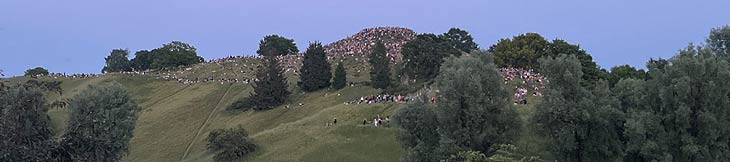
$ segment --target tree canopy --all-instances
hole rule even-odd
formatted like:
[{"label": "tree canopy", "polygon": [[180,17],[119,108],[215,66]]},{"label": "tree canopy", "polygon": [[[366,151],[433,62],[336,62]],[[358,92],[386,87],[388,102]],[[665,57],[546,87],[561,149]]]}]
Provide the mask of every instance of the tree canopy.
[{"label": "tree canopy", "polygon": [[710,33],[706,41],[707,46],[712,50],[718,55],[721,57],[725,58],[730,59],[730,26],[726,25],[721,27],[711,29]]},{"label": "tree canopy", "polygon": [[453,48],[458,49],[464,52],[468,53],[479,49],[478,45],[473,41],[473,37],[466,31],[458,28],[452,28],[448,31],[440,36]]},{"label": "tree canopy", "polygon": [[300,82],[298,82],[299,87],[304,91],[309,92],[316,91],[330,86],[330,81],[332,77],[331,69],[331,65],[327,60],[326,54],[320,42],[311,43],[304,54],[303,63],[301,70]]},{"label": "tree canopy", "polygon": [[439,92],[435,94],[423,94],[437,96],[436,103],[427,103],[428,97],[421,98],[409,103],[396,113],[395,119],[400,131],[399,138],[407,152],[402,161],[436,161],[445,159],[462,151],[477,151],[486,154],[490,154],[496,144],[509,143],[518,135],[521,125],[515,110],[511,105],[508,92],[501,83],[502,79],[488,55],[482,52],[476,52],[468,56],[454,57],[449,58],[441,68],[441,74],[436,78],[435,87]]},{"label": "tree canopy", "polygon": [[402,47],[403,61],[402,73],[412,79],[426,80],[430,80],[434,78],[438,75],[440,67],[444,59],[450,56],[459,56],[461,55],[460,51],[453,47],[442,37],[432,34],[418,34],[415,39],[408,42]]},{"label": "tree canopy", "polygon": [[40,75],[48,75],[49,73],[50,72],[46,69],[42,67],[37,67],[30,69],[26,70],[24,76],[36,77]]},{"label": "tree canopy", "polygon": [[106,65],[102,70],[103,73],[110,72],[112,72],[131,71],[132,67],[132,63],[131,62],[128,58],[129,51],[124,49],[113,49],[110,54],[110,55],[105,58]]},{"label": "tree canopy", "polygon": [[342,62],[339,62],[336,68],[333,79],[332,86],[333,89],[341,89],[347,86],[347,74]]},{"label": "tree canopy", "polygon": [[259,65],[255,74],[256,78],[253,83],[253,91],[250,96],[250,98],[245,100],[250,101],[250,104],[253,105],[255,110],[267,110],[283,104],[291,93],[288,90],[288,85],[287,80],[280,65],[278,60],[273,56],[268,56],[263,58],[262,63]]},{"label": "tree canopy", "polygon": [[369,63],[371,67],[370,73],[371,83],[374,88],[383,89],[387,88],[391,85],[390,74],[390,61],[386,55],[388,51],[382,42],[377,42],[373,48],[371,55],[370,53]]},{"label": "tree canopy", "polygon": [[74,161],[84,161],[115,162],[120,160],[127,152],[129,148],[129,142],[133,136],[133,132],[137,118],[137,112],[141,109],[132,99],[125,88],[119,83],[113,82],[99,86],[90,86],[75,96],[69,105],[69,109],[71,113],[68,124],[68,127],[62,137],[60,144],[60,155],[62,159]]},{"label": "tree canopy", "polygon": [[646,78],[646,72],[642,69],[637,69],[629,65],[625,64],[624,65],[616,66],[612,67],[609,76],[608,81],[609,79],[609,84],[612,88],[619,80],[624,79],[630,79],[628,78],[636,79],[640,79],[642,80]]},{"label": "tree canopy", "polygon": [[165,44],[161,47],[149,51],[147,50],[140,50],[135,53],[135,58],[131,60],[131,66],[134,70],[138,71],[142,71],[150,69],[155,69],[172,68],[180,66],[185,66],[200,63],[204,61],[203,58],[197,55],[196,48],[189,44],[183,42],[177,41],[172,41],[171,43]]},{"label": "tree canopy", "polygon": [[256,52],[261,56],[279,56],[284,55],[297,54],[299,51],[293,39],[289,39],[275,34],[273,35],[267,35],[261,40],[259,44],[259,48]]}]

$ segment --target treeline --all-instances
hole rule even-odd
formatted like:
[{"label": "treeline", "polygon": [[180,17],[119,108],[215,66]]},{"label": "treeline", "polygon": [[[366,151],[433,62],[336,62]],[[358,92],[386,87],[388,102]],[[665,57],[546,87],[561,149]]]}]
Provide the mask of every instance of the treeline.
[{"label": "treeline", "polygon": [[197,55],[196,48],[186,43],[178,41],[174,41],[163,45],[162,47],[150,50],[141,50],[134,53],[135,57],[131,61],[128,57],[129,51],[125,49],[115,49],[111,51],[110,55],[105,58],[106,66],[102,68],[102,73],[132,71],[143,71],[151,69],[157,69],[170,68],[189,65],[204,62],[203,58]]},{"label": "treeline", "polygon": [[[0,84],[0,126],[0,161],[59,162],[77,161],[82,162],[88,161],[111,162],[118,161],[127,153],[137,118],[137,114],[140,109],[122,85],[114,82],[98,86],[90,86],[72,98],[48,103],[44,94],[50,92],[61,93],[60,82],[49,82],[30,80],[25,83],[13,85]],[[64,132],[52,132],[50,125],[50,119],[47,113],[50,108],[69,108],[70,114],[67,127]],[[58,133],[62,133],[59,138],[53,138]]]},{"label": "treeline", "polygon": [[[730,26],[712,29],[705,45],[699,46],[691,44],[669,59],[653,59],[648,61],[646,71],[627,66],[616,66],[609,72],[598,73],[596,80],[587,76],[598,67],[588,61],[589,55],[575,45],[563,44],[561,40],[531,42],[524,39],[541,40],[536,34],[525,34],[511,40],[505,38],[485,52],[476,52],[458,57],[451,57],[442,65],[433,85],[438,91],[435,103],[430,102],[425,98],[410,103],[396,112],[395,121],[400,131],[398,138],[407,151],[400,161],[523,161],[539,160],[534,158],[509,158],[493,156],[502,147],[513,142],[519,132],[521,125],[507,94],[496,71],[497,67],[510,67],[533,68],[544,74],[548,80],[546,92],[529,122],[549,144],[549,150],[557,161],[577,162],[588,161],[628,161],[633,162],[666,161],[698,162],[711,161],[730,161],[730,110],[727,106],[730,102],[730,56]],[[543,49],[562,49],[573,53],[558,52],[555,56],[549,50],[538,55],[525,57]],[[556,42],[565,48],[542,48],[554,46]]]}]

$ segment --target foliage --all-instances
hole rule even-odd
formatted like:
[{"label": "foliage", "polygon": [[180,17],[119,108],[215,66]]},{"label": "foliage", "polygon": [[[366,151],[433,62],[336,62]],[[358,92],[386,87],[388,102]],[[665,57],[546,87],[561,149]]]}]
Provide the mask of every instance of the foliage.
[{"label": "foliage", "polygon": [[518,135],[521,124],[514,108],[511,104],[508,92],[502,84],[502,78],[495,66],[491,61],[490,55],[483,52],[476,52],[471,55],[458,58],[453,57],[447,60],[442,67],[441,73],[436,79],[435,85],[439,91],[436,112],[439,120],[438,131],[441,136],[440,145],[446,155],[455,153],[462,150],[472,150],[482,152],[486,154],[491,154],[492,146],[499,143],[510,143]]},{"label": "foliage", "polygon": [[403,59],[402,75],[404,75],[414,79],[425,80],[430,80],[434,78],[438,75],[440,67],[443,62],[443,59],[452,56],[460,56],[461,54],[458,50],[454,48],[445,40],[440,37],[433,34],[418,34],[415,39],[410,41],[403,45],[402,49]]},{"label": "foliage", "polygon": [[49,119],[46,113],[48,109],[44,95],[42,90],[37,87],[29,86],[13,86],[0,89],[0,149],[0,161],[19,161],[42,162],[52,160],[52,151],[54,144],[49,123]]},{"label": "foliage", "polygon": [[204,61],[202,57],[198,56],[196,52],[196,48],[186,43],[178,41],[172,41],[171,43],[165,44],[160,48],[154,49],[150,52],[154,55],[151,67],[152,68],[158,69],[174,67],[189,65],[199,63]]},{"label": "foliage", "polygon": [[133,131],[137,120],[137,113],[140,109],[130,96],[125,88],[119,83],[114,82],[105,85],[97,86],[89,86],[88,88],[76,95],[69,105],[71,113],[68,125],[60,143],[61,155],[62,159],[76,161],[114,162],[119,160],[125,155],[129,148],[129,142],[133,135]]},{"label": "foliage", "polygon": [[542,103],[538,107],[532,121],[537,124],[541,132],[552,141],[554,154],[559,161],[575,162],[584,161],[613,161],[621,155],[621,128],[623,114],[617,108],[618,101],[611,97],[606,81],[599,81],[593,93],[580,85],[582,75],[581,66],[577,58],[572,55],[561,55],[556,58],[544,58],[540,60],[541,69],[549,81]]},{"label": "foliage", "polygon": [[251,97],[244,97],[233,102],[227,109],[230,110],[234,110],[247,111],[254,108],[255,106],[253,102]]},{"label": "foliage", "polygon": [[452,155],[448,158],[444,160],[441,160],[441,162],[488,162],[487,156],[482,153],[477,151],[461,151],[456,154]]},{"label": "foliage", "polygon": [[134,71],[142,71],[147,70],[152,68],[151,66],[153,62],[154,58],[155,55],[150,51],[146,50],[142,50],[135,52],[135,58],[131,59],[131,67],[132,67]]},{"label": "foliage", "polygon": [[330,79],[332,78],[331,67],[330,63],[327,61],[327,57],[323,47],[320,42],[315,42],[310,44],[307,50],[304,55],[303,62],[301,69],[301,80],[298,84],[303,91],[310,92],[319,90],[330,86]]},{"label": "foliage", "polygon": [[248,137],[248,133],[240,125],[236,128],[222,129],[217,129],[210,132],[207,138],[208,143],[206,148],[211,151],[218,152],[213,158],[217,161],[234,161],[239,159],[255,151],[259,147]]},{"label": "foliage", "polygon": [[341,89],[347,86],[347,74],[343,65],[343,63],[338,63],[337,67],[336,67],[333,79],[332,86],[333,89]]},{"label": "foliage", "polygon": [[273,57],[264,57],[262,62],[257,69],[255,76],[257,77],[252,86],[254,90],[250,97],[251,102],[254,106],[254,110],[267,110],[280,105],[284,103],[287,99],[291,92],[288,91],[288,84],[286,78],[280,65],[277,59]]},{"label": "foliage", "polygon": [[131,71],[131,61],[127,58],[129,51],[124,49],[113,49],[110,54],[110,55],[105,58],[106,66],[102,68],[102,73],[114,72]]},{"label": "foliage", "polygon": [[[691,45],[665,62],[661,61],[649,62],[649,79],[643,84],[638,83],[626,85],[629,88],[636,88],[644,95],[628,95],[627,101],[634,101],[624,105],[628,113],[625,135],[627,139],[627,145],[625,161],[675,161],[688,162],[711,161],[730,161],[730,150],[728,146],[730,142],[730,115],[727,106],[730,102],[730,66],[725,60],[720,58],[709,48],[698,47]],[[617,87],[622,86],[629,83],[618,83]]]},{"label": "foliage", "polygon": [[706,41],[707,46],[712,50],[718,55],[723,58],[730,59],[730,26],[726,25],[721,27],[711,29],[709,36]]},{"label": "foliage", "polygon": [[538,59],[543,56],[547,55],[547,49],[549,42],[539,34],[535,33],[526,33],[514,37],[511,39],[500,39],[497,44],[491,45],[488,51],[494,55],[495,64],[500,67],[508,67],[525,68],[527,69],[539,67],[538,63]]},{"label": "foliage", "polygon": [[434,105],[427,103],[429,99],[425,95],[410,102],[404,106],[396,110],[393,118],[395,124],[399,130],[397,137],[405,150],[406,154],[402,156],[401,161],[408,162],[433,162],[443,158],[433,153],[438,148],[439,136],[438,132],[436,131],[438,122],[434,110],[435,109]]},{"label": "foliage", "polygon": [[473,41],[473,37],[466,31],[458,28],[451,28],[448,32],[441,35],[442,39],[443,39],[447,42],[449,46],[455,49],[458,49],[464,52],[468,53],[479,49],[477,44]]},{"label": "foliage", "polygon": [[488,51],[494,54],[495,63],[500,67],[511,67],[529,69],[541,70],[538,59],[544,57],[558,57],[560,54],[573,55],[577,57],[582,67],[581,70],[583,74],[581,78],[585,81],[580,83],[585,87],[593,87],[599,79],[604,79],[602,77],[601,70],[586,51],[580,48],[580,46],[571,44],[564,40],[556,39],[552,41],[548,41],[540,35],[536,33],[526,33],[514,37],[511,39],[501,39],[498,43],[491,46]]},{"label": "foliage", "polygon": [[49,74],[48,70],[42,67],[37,67],[30,69],[26,70],[24,76],[36,77],[40,75],[47,75]]},{"label": "foliage", "polygon": [[371,66],[370,76],[371,78],[371,83],[374,88],[384,89],[390,86],[391,82],[390,77],[390,61],[386,54],[387,49],[382,42],[377,42],[374,47],[369,59],[369,62]]},{"label": "foliage", "polygon": [[259,44],[259,48],[256,52],[261,56],[278,56],[294,54],[298,53],[299,51],[293,39],[289,39],[278,35],[267,35],[261,40]]},{"label": "foliage", "polygon": [[[396,112],[395,120],[400,130],[399,139],[407,152],[402,161],[437,161],[445,158],[460,151],[473,150],[489,154],[493,151],[492,146],[499,143],[509,143],[519,132],[521,125],[515,110],[511,105],[507,91],[501,84],[501,77],[488,55],[482,52],[477,52],[470,54],[459,58],[453,57],[447,60],[441,68],[442,73],[436,78],[435,87],[440,91],[436,94],[423,94],[422,98],[408,104]],[[436,103],[426,104],[432,95],[438,96]]]},{"label": "foliage", "polygon": [[637,69],[629,65],[624,65],[616,66],[612,67],[608,78],[609,84],[612,88],[619,80],[624,79],[630,79],[628,78],[636,79],[640,79],[642,80],[646,78],[646,72],[642,69]]}]

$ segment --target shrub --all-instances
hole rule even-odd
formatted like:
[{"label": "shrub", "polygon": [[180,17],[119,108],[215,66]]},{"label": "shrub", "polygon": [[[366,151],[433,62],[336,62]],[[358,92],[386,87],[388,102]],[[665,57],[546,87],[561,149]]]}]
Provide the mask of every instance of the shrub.
[{"label": "shrub", "polygon": [[248,133],[240,126],[236,128],[222,129],[217,129],[210,132],[207,139],[208,141],[208,150],[216,152],[218,153],[213,157],[217,161],[231,161],[239,159],[245,156],[250,153],[254,152],[258,147],[249,137],[248,139]]}]

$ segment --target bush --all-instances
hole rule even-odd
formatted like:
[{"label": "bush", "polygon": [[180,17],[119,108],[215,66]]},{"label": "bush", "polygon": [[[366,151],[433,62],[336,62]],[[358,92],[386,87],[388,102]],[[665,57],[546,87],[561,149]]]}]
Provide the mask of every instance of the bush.
[{"label": "bush", "polygon": [[245,156],[250,153],[254,152],[258,147],[248,136],[247,132],[240,126],[236,128],[222,129],[217,129],[210,132],[207,139],[208,141],[208,150],[216,152],[218,153],[213,157],[217,161],[231,161],[239,159]]},{"label": "bush", "polygon": [[247,111],[253,108],[254,108],[254,106],[250,97],[246,97],[238,100],[231,104],[227,109],[230,110],[234,110]]}]

